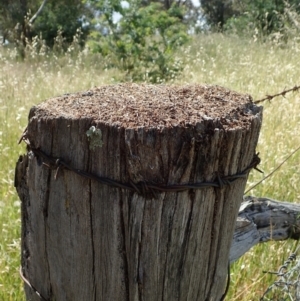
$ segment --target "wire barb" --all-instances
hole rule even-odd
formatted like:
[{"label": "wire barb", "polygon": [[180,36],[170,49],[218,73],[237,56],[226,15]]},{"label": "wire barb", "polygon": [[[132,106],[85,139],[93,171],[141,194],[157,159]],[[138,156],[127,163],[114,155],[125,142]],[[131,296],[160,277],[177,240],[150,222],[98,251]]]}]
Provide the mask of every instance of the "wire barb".
[{"label": "wire barb", "polygon": [[300,88],[300,84],[299,86],[295,86],[292,88],[286,90],[286,89],[279,93],[277,93],[273,95],[265,95],[267,96],[259,100],[254,101],[254,104],[257,104],[263,102],[267,100],[270,101],[276,97],[281,96],[285,97],[286,94],[290,92],[295,92],[299,90]]}]

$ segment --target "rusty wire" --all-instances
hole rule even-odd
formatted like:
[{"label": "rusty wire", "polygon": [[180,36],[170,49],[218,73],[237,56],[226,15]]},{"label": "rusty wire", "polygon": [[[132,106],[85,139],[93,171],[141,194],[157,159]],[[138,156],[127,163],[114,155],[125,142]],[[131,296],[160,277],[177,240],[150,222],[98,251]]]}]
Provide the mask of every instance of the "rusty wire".
[{"label": "rusty wire", "polygon": [[300,88],[300,84],[299,86],[295,86],[292,88],[283,90],[282,92],[274,94],[275,95],[265,95],[267,96],[263,98],[255,101],[252,103],[256,104],[266,101],[266,100],[270,101],[274,98],[280,96],[281,96],[285,97],[286,94],[290,92],[295,92],[299,90]]},{"label": "rusty wire", "polygon": [[217,175],[215,181],[194,183],[176,184],[168,185],[143,181],[136,183],[131,182],[125,183],[105,177],[98,176],[94,174],[81,170],[75,168],[61,159],[52,157],[41,150],[33,147],[27,137],[23,133],[22,139],[27,145],[30,150],[38,157],[43,158],[43,165],[51,169],[56,170],[54,176],[55,180],[60,169],[67,169],[81,176],[101,183],[102,184],[118,188],[125,189],[136,192],[141,195],[149,195],[149,193],[155,198],[157,192],[178,192],[193,189],[200,189],[212,187],[218,188],[222,188],[227,185],[231,185],[236,179],[246,178],[251,169],[255,169],[261,172],[257,167],[260,162],[259,153],[255,154],[249,166],[239,173],[233,175],[223,176]]}]

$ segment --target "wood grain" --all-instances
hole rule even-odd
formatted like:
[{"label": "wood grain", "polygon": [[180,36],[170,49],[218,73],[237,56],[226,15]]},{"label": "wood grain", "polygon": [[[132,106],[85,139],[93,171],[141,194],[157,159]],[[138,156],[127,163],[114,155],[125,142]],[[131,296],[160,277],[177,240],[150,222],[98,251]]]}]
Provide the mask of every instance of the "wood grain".
[{"label": "wood grain", "polygon": [[294,203],[279,201],[264,197],[259,197],[247,196],[244,200],[240,208],[230,252],[230,261],[233,262],[237,260],[254,246],[259,243],[263,243],[273,240],[277,241],[289,239],[294,239],[298,240],[300,237],[300,205]]},{"label": "wood grain", "polygon": [[[29,151],[18,161],[16,169],[16,187],[22,202],[22,267],[24,275],[46,299],[60,301],[73,300],[167,301],[178,300],[219,300],[224,292],[230,248],[236,221],[247,178],[238,179],[230,186],[173,192],[142,196],[135,192],[103,185],[75,174],[70,171],[50,169]],[[240,122],[228,121],[219,108],[218,116],[200,118],[198,122],[182,126],[150,127],[125,127],[96,120],[88,116],[82,117],[59,114],[58,108],[53,108],[56,114],[48,114],[52,106],[43,104],[30,110],[27,138],[33,148],[40,148],[49,155],[60,158],[78,169],[127,183],[143,181],[167,184],[191,183],[216,180],[216,175],[232,175],[242,171],[252,162],[261,124],[262,110],[250,102],[245,105],[245,97],[240,105],[236,95],[230,106],[235,107],[234,119],[241,117]],[[86,132],[92,125],[101,130],[103,146],[91,150]],[[35,298],[28,287],[26,291],[28,300]]]}]

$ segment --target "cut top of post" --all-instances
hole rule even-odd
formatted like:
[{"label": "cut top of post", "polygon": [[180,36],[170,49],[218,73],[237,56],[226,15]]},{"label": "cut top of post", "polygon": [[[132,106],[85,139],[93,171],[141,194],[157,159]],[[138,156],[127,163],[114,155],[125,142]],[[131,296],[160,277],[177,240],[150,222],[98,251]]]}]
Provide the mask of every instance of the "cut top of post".
[{"label": "cut top of post", "polygon": [[231,128],[246,127],[250,124],[253,117],[259,110],[257,106],[253,103],[250,95],[238,93],[219,86],[201,85],[197,84],[183,85],[157,85],[126,83],[125,84],[109,85],[104,85],[87,91],[64,95],[50,99],[33,108],[30,115],[53,118],[60,117],[76,119],[85,118],[113,126],[129,128],[154,128],[183,127],[196,124],[205,120],[218,120],[223,127],[227,129]]}]

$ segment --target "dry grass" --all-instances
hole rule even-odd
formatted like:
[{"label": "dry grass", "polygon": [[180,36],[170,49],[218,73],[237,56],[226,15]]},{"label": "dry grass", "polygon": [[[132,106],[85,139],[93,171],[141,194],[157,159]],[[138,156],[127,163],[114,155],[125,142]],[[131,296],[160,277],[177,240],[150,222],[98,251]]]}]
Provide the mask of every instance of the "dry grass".
[{"label": "dry grass", "polygon": [[[24,300],[21,283],[18,273],[19,264],[20,220],[19,201],[13,186],[14,167],[19,155],[24,152],[24,146],[18,146],[17,141],[27,122],[27,116],[29,108],[47,98],[69,92],[84,90],[105,83],[112,83],[117,71],[105,71],[102,58],[92,57],[83,52],[76,56],[69,54],[61,58],[53,56],[47,58],[45,54],[31,50],[32,56],[26,62],[19,62],[14,59],[14,50],[0,49],[0,149],[1,153],[0,170],[0,300]],[[218,84],[237,91],[249,93],[256,99],[268,94],[275,93],[300,83],[299,57],[300,45],[291,41],[289,45],[264,44],[239,38],[215,34],[199,36],[182,55],[186,62],[186,68],[182,77],[178,82],[183,83],[197,83]],[[278,98],[269,103],[264,103],[264,121],[258,147],[262,161],[260,168],[267,174],[273,169],[294,149],[300,145],[300,94],[290,94],[283,98]],[[227,300],[258,300],[269,284],[274,280],[274,276],[263,274],[262,270],[276,270],[288,256],[296,243],[292,241],[277,243],[268,243],[257,246],[231,267],[231,287]],[[269,179],[250,192],[253,195],[270,197],[275,199],[299,202],[300,196],[298,185],[300,181],[300,155],[298,152]],[[262,178],[261,174],[253,172],[249,179],[249,186]]]}]

